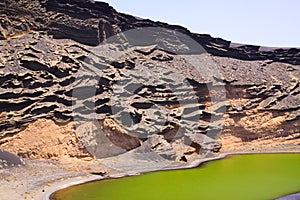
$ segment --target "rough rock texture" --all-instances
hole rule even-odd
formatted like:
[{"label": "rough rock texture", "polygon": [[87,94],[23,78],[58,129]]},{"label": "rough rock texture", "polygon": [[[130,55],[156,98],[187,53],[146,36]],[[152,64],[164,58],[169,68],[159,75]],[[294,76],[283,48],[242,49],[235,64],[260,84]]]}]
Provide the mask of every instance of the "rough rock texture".
[{"label": "rough rock texture", "polygon": [[80,144],[78,139],[75,134],[74,127],[73,123],[69,123],[57,125],[52,120],[46,119],[38,119],[32,123],[24,130],[19,132],[18,134],[11,138],[2,145],[3,148],[22,157],[30,159],[35,159],[39,158],[48,159],[59,159],[61,160],[69,158],[84,158],[92,156],[86,151],[84,146]]},{"label": "rough rock texture", "polygon": [[[207,35],[191,33],[183,27],[141,19],[117,12],[106,3],[83,0],[21,0],[0,1],[0,147],[29,158],[52,158],[60,155],[80,157],[90,156],[86,151],[97,157],[113,156],[134,149],[152,149],[160,155],[166,150],[167,158],[180,160],[186,154],[195,152],[202,153],[220,150],[221,144],[216,139],[219,135],[226,148],[233,144],[261,140],[273,141],[277,138],[299,145],[300,89],[300,49],[275,49],[256,46],[236,44]],[[192,45],[178,37],[178,33],[185,34],[203,47],[197,62],[200,66],[199,59],[209,68],[214,66],[220,74],[207,78],[205,73],[196,70],[184,58],[188,55],[199,53]],[[107,45],[107,55],[97,54],[95,47],[111,36],[131,29],[142,27],[160,27],[168,30],[158,33],[148,28],[144,35],[132,38],[125,35],[117,35],[118,42]],[[125,46],[137,47],[116,58],[109,53]],[[220,96],[217,103],[212,100],[212,96]],[[173,38],[169,41],[158,41],[166,37]],[[143,40],[146,35],[155,39]],[[37,129],[41,125],[46,128]]]},{"label": "rough rock texture", "polygon": [[162,135],[153,135],[148,138],[148,140],[143,143],[140,147],[136,148],[134,152],[137,153],[146,153],[159,156],[162,158],[170,160],[183,161],[187,161],[186,156],[197,152],[196,149],[190,146],[185,144],[184,138],[175,141],[170,143],[166,141]]},{"label": "rough rock texture", "polygon": [[25,164],[24,161],[15,155],[9,152],[2,150],[0,150],[0,169],[6,168],[9,167],[20,166]]}]

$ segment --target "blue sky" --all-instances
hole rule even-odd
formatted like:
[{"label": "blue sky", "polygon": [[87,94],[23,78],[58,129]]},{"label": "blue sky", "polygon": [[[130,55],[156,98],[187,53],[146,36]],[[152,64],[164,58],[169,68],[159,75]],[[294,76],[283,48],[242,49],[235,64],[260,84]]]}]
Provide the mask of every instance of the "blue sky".
[{"label": "blue sky", "polygon": [[253,44],[265,46],[282,47],[300,47],[300,0],[251,0],[247,1],[235,0],[187,0],[183,1],[159,0],[144,1],[140,0],[103,0],[111,5],[118,11],[144,18],[148,18],[157,21],[161,21],[186,27],[193,32],[210,34],[214,37],[220,37],[238,43]]}]

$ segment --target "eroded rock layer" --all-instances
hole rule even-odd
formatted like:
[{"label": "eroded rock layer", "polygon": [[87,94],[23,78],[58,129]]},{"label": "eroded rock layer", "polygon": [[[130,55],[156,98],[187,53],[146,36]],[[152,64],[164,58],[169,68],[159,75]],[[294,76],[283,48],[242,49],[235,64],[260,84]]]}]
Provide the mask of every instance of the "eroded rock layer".
[{"label": "eroded rock layer", "polygon": [[[104,157],[117,155],[134,149],[138,152],[155,152],[166,159],[185,160],[188,155],[220,150],[221,146],[219,139],[226,144],[225,148],[245,142],[282,139],[283,143],[299,145],[300,88],[299,84],[300,70],[300,49],[274,49],[248,45],[240,45],[206,35],[192,33],[182,27],[138,18],[117,12],[106,3],[83,0],[70,1],[66,0],[13,1],[0,2],[0,142],[1,148],[29,158],[50,158],[62,156],[83,157],[89,156]],[[46,120],[57,132],[56,137],[51,137],[51,130],[30,128],[30,124],[41,123],[41,119]],[[143,27],[143,34],[124,34],[122,32]],[[45,138],[49,133],[50,147],[42,147],[43,151],[37,151],[40,147],[48,144]],[[55,126],[66,127],[65,132]],[[112,56],[120,51],[120,55]]]}]

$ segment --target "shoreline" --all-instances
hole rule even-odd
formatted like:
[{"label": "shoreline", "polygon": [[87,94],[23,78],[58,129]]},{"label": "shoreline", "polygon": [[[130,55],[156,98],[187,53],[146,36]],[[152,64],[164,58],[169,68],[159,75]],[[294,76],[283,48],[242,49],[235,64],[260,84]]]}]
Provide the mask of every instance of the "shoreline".
[{"label": "shoreline", "polygon": [[[80,180],[70,180],[65,183],[62,185],[60,184],[54,187],[52,187],[42,196],[41,200],[51,200],[51,196],[56,192],[63,189],[77,185],[84,184],[90,182],[98,181],[106,179],[120,178],[130,176],[140,175],[148,173],[155,172],[173,170],[182,170],[196,168],[200,167],[204,164],[209,162],[218,160],[223,159],[230,156],[241,155],[262,154],[299,154],[300,150],[296,151],[271,151],[259,152],[255,151],[253,152],[249,151],[245,152],[227,152],[221,153],[215,157],[210,157],[196,160],[188,164],[188,165],[176,167],[169,167],[161,169],[153,170],[147,170],[142,172],[132,173],[126,173],[116,174],[106,177],[103,176],[101,177],[95,175],[91,175],[94,177],[84,178],[80,177]],[[280,197],[276,200],[290,200],[289,197],[300,196],[300,190],[299,192],[291,194],[287,194],[286,196]],[[79,177],[74,177],[77,178]]]},{"label": "shoreline", "polygon": [[73,180],[67,180],[66,183],[57,184],[56,186],[52,186],[41,198],[41,200],[50,200],[52,195],[56,192],[63,189],[73,186],[83,184],[90,182],[97,181],[99,181],[105,178],[102,177],[102,178],[96,175],[91,175],[91,177],[83,178],[85,177],[75,177],[71,179]]}]

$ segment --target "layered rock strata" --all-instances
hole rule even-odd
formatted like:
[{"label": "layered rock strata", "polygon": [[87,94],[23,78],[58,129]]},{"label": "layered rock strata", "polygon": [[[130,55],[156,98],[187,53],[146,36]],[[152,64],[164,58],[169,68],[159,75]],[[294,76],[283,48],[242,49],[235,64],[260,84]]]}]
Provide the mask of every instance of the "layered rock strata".
[{"label": "layered rock strata", "polygon": [[[0,147],[28,158],[87,157],[104,157],[117,155],[131,150],[156,152],[164,158],[184,161],[188,155],[219,151],[223,141],[223,149],[253,141],[276,141],[280,138],[279,143],[299,145],[300,87],[300,49],[269,48],[237,44],[207,35],[192,33],[182,27],[138,18],[117,12],[106,3],[83,0],[70,1],[65,0],[0,1],[0,120]],[[55,130],[30,128],[36,124],[48,124]],[[144,35],[130,35],[123,32],[142,28]],[[119,51],[123,48],[128,50],[115,58],[109,53]],[[196,54],[197,61],[190,63],[185,58]],[[99,53],[99,45],[108,51]],[[212,69],[208,76],[203,72]],[[107,43],[111,37],[115,39]],[[196,42],[200,47],[194,47]]]}]

